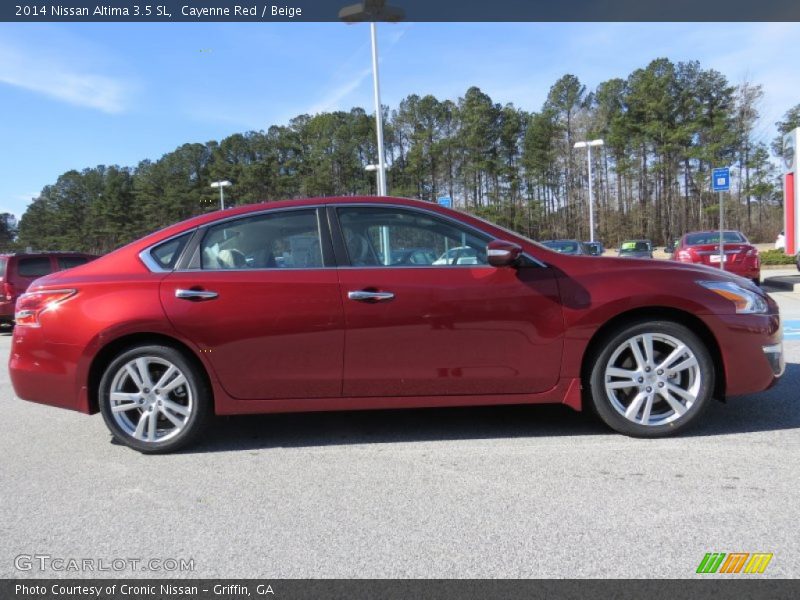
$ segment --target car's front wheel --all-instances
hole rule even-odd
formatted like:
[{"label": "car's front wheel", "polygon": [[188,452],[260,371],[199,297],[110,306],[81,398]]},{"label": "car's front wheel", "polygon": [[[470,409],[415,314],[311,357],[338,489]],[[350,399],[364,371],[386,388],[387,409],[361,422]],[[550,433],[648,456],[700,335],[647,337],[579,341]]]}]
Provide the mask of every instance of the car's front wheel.
[{"label": "car's front wheel", "polygon": [[640,437],[658,437],[678,432],[694,422],[709,405],[713,393],[715,373],[713,361],[706,346],[693,331],[681,324],[670,321],[651,320],[628,324],[606,338],[604,345],[595,356],[590,375],[590,397],[595,410],[605,423],[615,430],[625,434]]},{"label": "car's front wheel", "polygon": [[205,379],[197,366],[175,348],[159,345],[143,345],[125,350],[108,365],[101,380],[98,392],[100,408],[107,426],[117,440],[130,447],[145,453],[156,453],[173,451],[191,442],[202,430],[211,411],[211,394]]}]

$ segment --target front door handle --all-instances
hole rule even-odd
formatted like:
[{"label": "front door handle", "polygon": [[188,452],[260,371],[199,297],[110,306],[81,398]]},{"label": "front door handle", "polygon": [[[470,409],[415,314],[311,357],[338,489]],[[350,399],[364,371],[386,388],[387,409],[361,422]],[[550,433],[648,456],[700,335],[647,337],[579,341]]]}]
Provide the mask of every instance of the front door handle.
[{"label": "front door handle", "polygon": [[348,291],[348,299],[356,301],[372,303],[392,300],[394,298],[394,294],[390,292],[377,292],[362,290],[358,291]]},{"label": "front door handle", "polygon": [[196,289],[175,289],[175,297],[179,299],[202,301],[203,300],[210,300],[218,297],[218,293],[213,291],[200,290]]}]

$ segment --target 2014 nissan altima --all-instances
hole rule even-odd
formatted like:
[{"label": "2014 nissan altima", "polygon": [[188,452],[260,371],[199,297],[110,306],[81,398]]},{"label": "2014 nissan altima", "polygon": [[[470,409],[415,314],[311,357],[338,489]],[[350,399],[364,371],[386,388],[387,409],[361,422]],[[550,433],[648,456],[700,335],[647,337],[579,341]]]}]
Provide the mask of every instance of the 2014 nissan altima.
[{"label": "2014 nissan altima", "polygon": [[92,414],[100,411],[115,438],[142,452],[168,452],[196,440],[211,415],[300,411],[506,404],[563,403],[577,410],[590,406],[609,427],[632,436],[655,437],[677,432],[697,421],[714,397],[762,391],[773,384],[784,369],[778,307],[771,298],[746,279],[713,268],[656,261],[563,255],[474,217],[428,203],[406,199],[349,197],[300,200],[247,206],[196,217],[143,238],[86,265],[40,278],[17,303],[10,364],[11,381],[19,398]]}]

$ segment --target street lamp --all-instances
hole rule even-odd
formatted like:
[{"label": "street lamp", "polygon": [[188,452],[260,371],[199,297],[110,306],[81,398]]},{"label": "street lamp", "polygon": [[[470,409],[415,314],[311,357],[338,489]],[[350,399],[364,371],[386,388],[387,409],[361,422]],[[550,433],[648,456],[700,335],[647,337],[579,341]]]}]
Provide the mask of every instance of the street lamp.
[{"label": "street lamp", "polygon": [[594,219],[593,196],[592,166],[591,155],[591,148],[597,146],[603,146],[605,142],[601,139],[595,139],[597,140],[577,142],[573,145],[575,149],[587,147],[588,163],[588,175],[589,197],[589,216],[590,238],[590,242],[594,242]]},{"label": "street lamp", "polygon": [[219,188],[220,194],[220,209],[224,210],[225,206],[224,201],[224,188],[232,185],[231,181],[225,180],[221,181],[217,181],[210,184],[210,187],[215,188]]},{"label": "street lamp", "polygon": [[[364,166],[364,170],[368,172],[379,172],[379,164],[369,164]],[[384,175],[384,185],[386,181],[385,173],[389,168],[389,166],[385,164],[383,169]],[[378,191],[378,194],[381,195],[380,191]],[[385,194],[385,188],[384,190],[384,196]]]},{"label": "street lamp", "polygon": [[376,115],[376,128],[378,159],[378,164],[374,166],[377,173],[377,187],[378,195],[383,196],[387,195],[386,176],[386,165],[384,151],[382,115],[379,81],[376,21],[386,21],[395,22],[401,20],[405,15],[403,10],[392,6],[386,6],[385,0],[366,0],[358,3],[346,6],[339,11],[339,18],[349,23],[370,21],[374,99]]}]

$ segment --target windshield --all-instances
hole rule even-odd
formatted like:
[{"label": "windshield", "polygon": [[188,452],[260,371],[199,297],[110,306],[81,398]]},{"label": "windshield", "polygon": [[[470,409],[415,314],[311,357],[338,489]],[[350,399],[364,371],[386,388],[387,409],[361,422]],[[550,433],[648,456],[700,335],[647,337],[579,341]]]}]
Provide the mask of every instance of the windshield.
[{"label": "windshield", "polygon": [[542,243],[549,248],[557,251],[561,253],[566,253],[570,254],[579,252],[578,242],[572,241],[547,241]]},{"label": "windshield", "polygon": [[[688,234],[685,239],[685,245],[690,246],[709,244],[719,244],[719,232],[702,232],[700,233]],[[724,242],[737,243],[747,243],[747,241],[741,233],[737,231],[726,231],[724,234]]]}]

